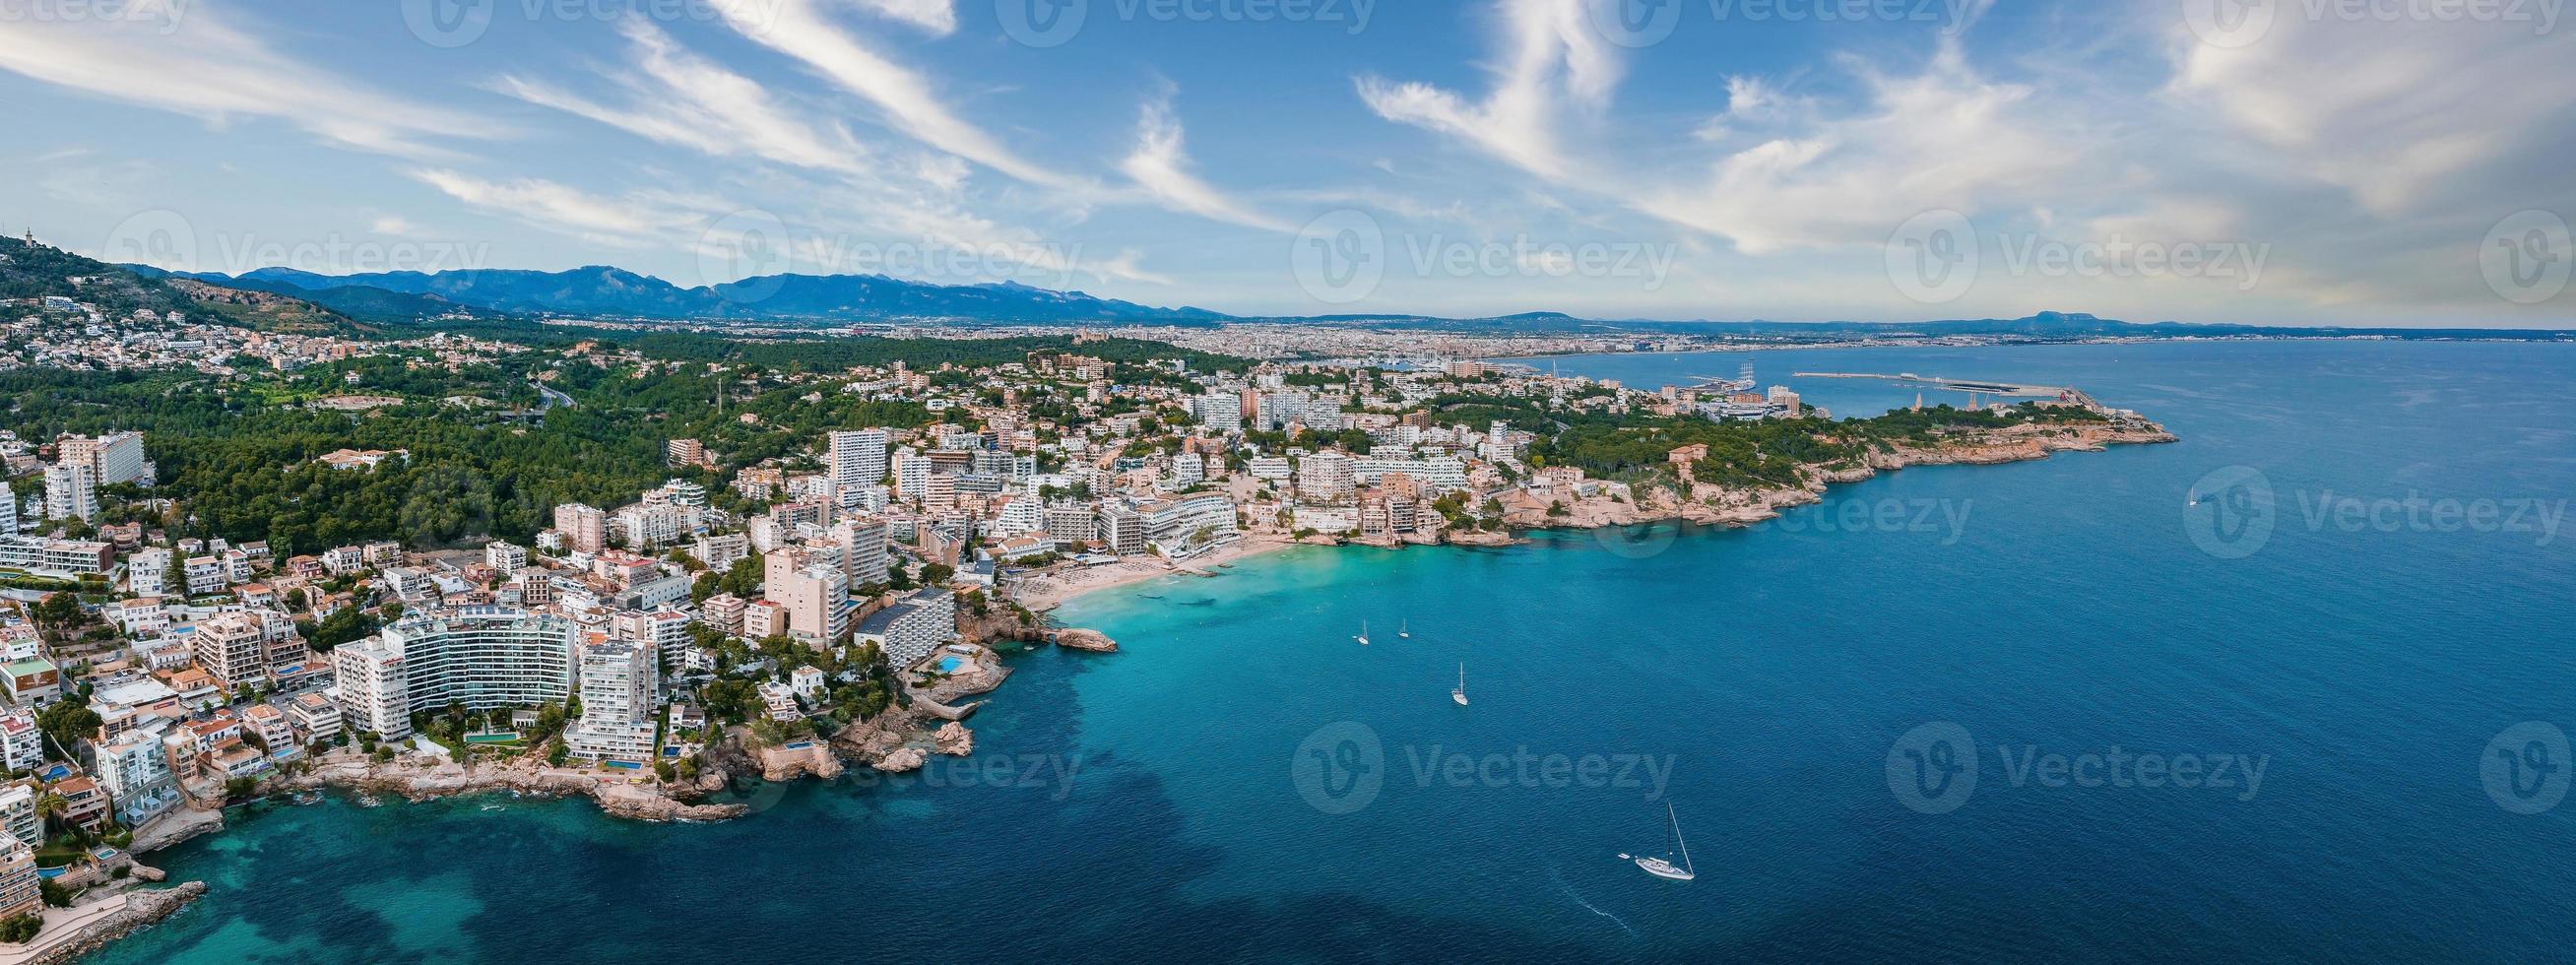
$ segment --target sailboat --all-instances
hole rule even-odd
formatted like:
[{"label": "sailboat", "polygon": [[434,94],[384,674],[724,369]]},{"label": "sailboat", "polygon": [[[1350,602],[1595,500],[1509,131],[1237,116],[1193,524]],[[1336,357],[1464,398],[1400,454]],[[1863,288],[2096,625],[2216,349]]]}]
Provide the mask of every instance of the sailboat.
[{"label": "sailboat", "polygon": [[1364,619],[1362,625],[1360,632],[1355,638],[1360,645],[1365,646],[1369,645],[1370,641],[1367,630],[1367,625]]},{"label": "sailboat", "polygon": [[1649,874],[1663,878],[1680,881],[1689,881],[1695,879],[1695,872],[1670,801],[1667,801],[1668,816],[1677,846],[1684,861],[1682,866],[1676,868],[1667,858],[1636,856],[1621,854],[1620,858],[1630,860]]},{"label": "sailboat", "polygon": [[1469,705],[1464,683],[1463,661],[1459,666],[1459,683],[1452,693],[1453,701],[1460,706],[1465,706]]},{"label": "sailboat", "polygon": [[1400,621],[1399,637],[1403,639],[1410,639],[1409,626],[1409,620]]}]

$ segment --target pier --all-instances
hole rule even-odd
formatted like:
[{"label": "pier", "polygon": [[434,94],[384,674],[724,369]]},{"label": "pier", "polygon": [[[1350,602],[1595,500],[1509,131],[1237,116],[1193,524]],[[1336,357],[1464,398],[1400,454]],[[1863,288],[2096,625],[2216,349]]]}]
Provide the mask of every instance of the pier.
[{"label": "pier", "polygon": [[1982,380],[1953,379],[1936,376],[1923,376],[1912,373],[1889,374],[1821,372],[1799,372],[1794,375],[1799,378],[1860,379],[1873,380],[1981,395],[2053,399],[2098,409],[2098,403],[2077,388],[2059,386],[2025,385]]}]

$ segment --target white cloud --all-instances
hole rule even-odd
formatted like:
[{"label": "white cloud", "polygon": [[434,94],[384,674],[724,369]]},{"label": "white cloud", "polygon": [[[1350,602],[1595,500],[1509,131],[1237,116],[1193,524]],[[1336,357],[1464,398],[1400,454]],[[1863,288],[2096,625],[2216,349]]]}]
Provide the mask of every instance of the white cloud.
[{"label": "white cloud", "polygon": [[860,6],[887,18],[920,28],[933,35],[943,37],[953,34],[958,27],[952,0],[853,0]]},{"label": "white cloud", "polygon": [[631,249],[652,247],[703,221],[704,213],[657,206],[668,198],[636,194],[620,199],[601,198],[555,182],[530,177],[497,182],[442,169],[424,169],[411,172],[411,176],[474,208],[501,215],[541,229],[575,237],[594,244]]},{"label": "white cloud", "polygon": [[1495,80],[1482,101],[1472,103],[1458,94],[1419,82],[1395,82],[1368,75],[1357,80],[1360,97],[1381,117],[1462,138],[1505,162],[1548,178],[1564,178],[1573,172],[1561,153],[1556,127],[1564,113],[1561,100],[1595,108],[1605,106],[1623,73],[1618,54],[1587,21],[1586,2],[1616,2],[1620,0],[1501,0],[1497,8],[1500,60],[1488,68]]},{"label": "white cloud", "polygon": [[955,115],[936,95],[927,77],[869,50],[817,9],[814,0],[709,0],[736,33],[802,62],[845,90],[863,97],[884,111],[891,126],[924,143],[1033,184],[1071,188],[1079,186],[1079,179],[1020,157],[987,132]]},{"label": "white cloud", "polygon": [[2417,212],[2487,187],[2468,177],[2486,165],[2537,160],[2532,154],[2563,144],[2576,119],[2576,84],[2569,84],[2568,64],[2576,64],[2576,31],[2550,32],[2512,21],[2394,22],[2299,16],[2297,6],[2285,6],[2257,41],[2234,47],[2201,43],[2180,25],[2169,28],[2175,73],[2166,95],[2181,106],[2213,114],[2235,131],[2273,149],[2292,170],[2345,188],[2370,211],[2386,216]]},{"label": "white cloud", "polygon": [[260,118],[299,127],[323,141],[345,148],[417,158],[451,157],[454,153],[432,143],[440,139],[486,139],[506,132],[485,118],[402,99],[274,52],[259,38],[271,32],[228,25],[222,7],[200,2],[186,6],[184,30],[148,18],[116,17],[58,20],[35,17],[0,17],[0,69],[119,101],[198,117],[220,125],[241,118]]},{"label": "white cloud", "polygon": [[501,92],[528,102],[578,115],[658,142],[686,147],[714,157],[751,157],[808,168],[855,173],[869,170],[869,153],[844,129],[816,125],[790,115],[758,83],[680,48],[667,34],[638,17],[618,24],[634,52],[633,71],[602,72],[629,96],[624,106],[609,106],[538,81],[507,75],[495,84]]},{"label": "white cloud", "polygon": [[[1956,43],[1944,42],[1925,73],[1896,77],[1863,69],[1869,102],[1856,114],[1805,125],[1795,136],[1774,138],[1724,155],[1702,181],[1635,194],[1629,202],[1638,211],[1730,239],[1747,253],[1761,254],[1799,247],[1880,243],[1907,218],[1930,209],[1949,209],[1972,213],[1993,206],[2023,207],[2051,193],[2081,148],[2072,132],[2053,129],[2048,113],[2031,106],[2032,88],[1986,80],[1968,67]],[[1753,84],[1734,85],[1750,111],[1772,99]]]},{"label": "white cloud", "polygon": [[1220,221],[1284,233],[1295,233],[1296,227],[1245,206],[1198,176],[1184,146],[1184,131],[1167,98],[1150,101],[1142,108],[1137,147],[1120,165],[1121,170],[1158,201],[1172,209]]}]

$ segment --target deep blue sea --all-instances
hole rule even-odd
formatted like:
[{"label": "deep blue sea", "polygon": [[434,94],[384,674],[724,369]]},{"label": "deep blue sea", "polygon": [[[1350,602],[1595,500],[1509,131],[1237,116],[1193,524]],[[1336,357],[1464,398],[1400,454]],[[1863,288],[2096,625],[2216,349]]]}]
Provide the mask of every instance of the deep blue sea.
[{"label": "deep blue sea", "polygon": [[[2547,528],[2576,493],[2576,346],[2336,342],[1769,352],[1752,356],[1761,374],[1849,417],[1913,401],[1907,387],[1791,378],[1796,370],[1909,372],[2075,386],[2163,421],[2185,441],[2004,466],[1915,469],[1833,491],[1829,502],[1755,529],[1558,534],[1506,549],[1298,550],[1078,600],[1062,616],[1120,639],[1117,656],[1032,652],[975,726],[978,756],[902,780],[791,787],[756,796],[757,816],[717,826],[655,826],[603,820],[586,802],[327,803],[236,813],[232,830],[160,856],[176,878],[209,880],[215,891],[179,916],[95,957],[113,963],[544,961],[552,962],[1741,960],[1800,961],[2564,960],[2576,946],[2576,814],[2562,729],[2576,724],[2576,534]],[[1562,369],[1650,386],[1736,371],[1743,355],[1567,358]],[[1697,881],[1660,881],[1617,856],[1671,852],[1666,805],[1680,815]],[[1472,704],[1449,700],[1463,662]]]}]

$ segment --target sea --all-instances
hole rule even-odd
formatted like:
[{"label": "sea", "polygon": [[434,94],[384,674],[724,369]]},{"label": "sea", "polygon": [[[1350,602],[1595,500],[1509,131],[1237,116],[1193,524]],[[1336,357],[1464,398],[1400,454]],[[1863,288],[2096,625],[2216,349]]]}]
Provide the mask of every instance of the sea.
[{"label": "sea", "polygon": [[[978,751],[914,775],[742,789],[755,814],[730,823],[653,825],[605,819],[588,802],[483,797],[416,805],[340,796],[235,809],[230,829],[154,857],[177,880],[206,880],[213,891],[177,916],[90,957],[97,963],[395,962],[1646,961],[2564,961],[2576,945],[2576,824],[2566,729],[2576,725],[2576,532],[2558,529],[2576,492],[2576,345],[2299,340],[1597,356],[1538,363],[1643,388],[1755,371],[1846,417],[1965,396],[1883,382],[1798,378],[1805,371],[1900,373],[2075,387],[2165,423],[2182,441],[1999,466],[1916,468],[1833,490],[1824,502],[1750,528],[1540,533],[1506,548],[1297,549],[1077,599],[1060,616],[1118,639],[1114,656],[1031,650],[973,725]],[[1693,870],[1687,883],[1647,875],[1631,859],[1651,855]]]}]

